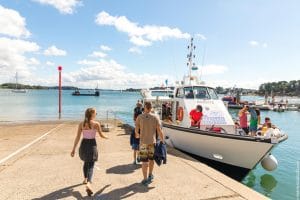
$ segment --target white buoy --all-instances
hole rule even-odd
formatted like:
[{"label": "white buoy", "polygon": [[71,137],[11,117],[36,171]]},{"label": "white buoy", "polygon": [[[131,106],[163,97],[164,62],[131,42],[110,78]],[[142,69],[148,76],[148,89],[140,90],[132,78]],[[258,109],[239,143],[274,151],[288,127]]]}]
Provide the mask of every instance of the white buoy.
[{"label": "white buoy", "polygon": [[277,160],[273,155],[270,154],[264,158],[261,162],[262,167],[266,170],[268,171],[272,171],[276,169],[278,165],[278,161]]}]

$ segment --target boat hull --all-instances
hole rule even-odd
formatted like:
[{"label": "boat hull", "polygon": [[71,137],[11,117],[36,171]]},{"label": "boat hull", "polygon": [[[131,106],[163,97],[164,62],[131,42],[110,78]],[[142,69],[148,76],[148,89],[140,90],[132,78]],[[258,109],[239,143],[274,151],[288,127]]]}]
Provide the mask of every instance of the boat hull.
[{"label": "boat hull", "polygon": [[168,125],[164,124],[163,129],[166,136],[170,141],[171,145],[180,150],[211,160],[242,168],[252,170],[262,158],[270,152],[274,145],[269,142],[258,141],[251,137],[217,133],[195,129],[186,128],[173,125]]}]

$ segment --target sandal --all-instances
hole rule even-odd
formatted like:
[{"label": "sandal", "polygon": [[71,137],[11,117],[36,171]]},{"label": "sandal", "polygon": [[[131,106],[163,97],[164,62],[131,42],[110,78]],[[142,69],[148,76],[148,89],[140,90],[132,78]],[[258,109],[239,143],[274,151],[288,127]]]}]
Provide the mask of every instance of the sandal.
[{"label": "sandal", "polygon": [[92,196],[93,195],[93,191],[89,188],[86,188],[86,191],[88,196]]}]

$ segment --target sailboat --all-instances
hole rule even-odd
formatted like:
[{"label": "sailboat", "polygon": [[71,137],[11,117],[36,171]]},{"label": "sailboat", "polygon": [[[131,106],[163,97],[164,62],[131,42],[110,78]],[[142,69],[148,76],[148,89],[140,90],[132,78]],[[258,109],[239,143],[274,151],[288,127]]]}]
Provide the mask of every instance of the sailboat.
[{"label": "sailboat", "polygon": [[16,82],[15,89],[12,90],[12,92],[17,93],[24,93],[28,92],[24,89],[18,88],[18,74],[17,71],[15,76]]}]

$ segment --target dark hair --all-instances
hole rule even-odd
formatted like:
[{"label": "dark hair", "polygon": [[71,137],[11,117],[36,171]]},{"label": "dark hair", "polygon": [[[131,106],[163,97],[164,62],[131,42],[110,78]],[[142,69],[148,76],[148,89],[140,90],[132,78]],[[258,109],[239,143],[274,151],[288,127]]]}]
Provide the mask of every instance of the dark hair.
[{"label": "dark hair", "polygon": [[270,118],[269,117],[265,117],[265,122],[266,120],[270,121]]},{"label": "dark hair", "polygon": [[260,110],[258,109],[254,110],[256,111],[257,116],[260,116]]},{"label": "dark hair", "polygon": [[197,107],[196,107],[199,112],[202,112],[203,109],[201,105],[197,105]]},{"label": "dark hair", "polygon": [[145,102],[144,105],[144,107],[148,109],[149,110],[151,110],[152,106],[151,102]]}]

